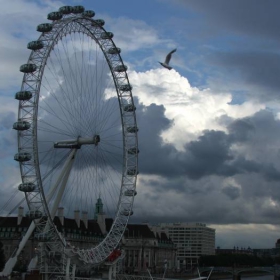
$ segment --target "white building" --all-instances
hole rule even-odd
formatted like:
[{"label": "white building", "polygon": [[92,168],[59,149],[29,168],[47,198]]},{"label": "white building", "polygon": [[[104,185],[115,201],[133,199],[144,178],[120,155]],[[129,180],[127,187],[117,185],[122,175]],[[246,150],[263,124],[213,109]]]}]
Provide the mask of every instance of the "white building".
[{"label": "white building", "polygon": [[165,232],[170,239],[177,245],[177,269],[186,269],[198,264],[199,257],[202,255],[215,255],[215,229],[210,228],[205,225],[207,224],[197,223],[160,223],[162,224],[152,225],[151,228],[154,232],[160,233],[161,232]]}]

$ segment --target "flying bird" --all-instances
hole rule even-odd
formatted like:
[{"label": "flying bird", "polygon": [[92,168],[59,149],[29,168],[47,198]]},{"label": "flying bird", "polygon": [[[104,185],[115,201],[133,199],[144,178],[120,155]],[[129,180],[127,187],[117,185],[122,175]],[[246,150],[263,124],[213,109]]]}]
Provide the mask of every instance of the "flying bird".
[{"label": "flying bird", "polygon": [[169,65],[170,60],[173,53],[176,52],[177,49],[175,49],[173,50],[167,54],[165,61],[166,62],[161,63],[163,62],[159,62],[162,66],[170,70],[173,68],[170,66]]}]

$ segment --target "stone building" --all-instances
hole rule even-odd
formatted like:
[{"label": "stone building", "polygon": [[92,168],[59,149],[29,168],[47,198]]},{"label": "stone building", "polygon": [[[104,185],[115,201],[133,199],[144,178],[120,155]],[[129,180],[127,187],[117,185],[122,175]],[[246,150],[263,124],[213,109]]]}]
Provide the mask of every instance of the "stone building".
[{"label": "stone building", "polygon": [[165,265],[168,270],[174,270],[176,262],[176,253],[177,249],[175,244],[169,239],[165,233],[157,234],[152,232],[148,225],[144,224],[129,224],[123,238],[123,244],[126,251],[124,266],[127,270],[127,272],[134,273],[145,271],[148,269],[154,274],[164,273]]},{"label": "stone building", "polygon": [[[143,224],[137,225],[128,224],[120,246],[126,253],[123,263],[123,271],[132,272],[140,272],[150,267],[154,271],[161,270],[164,262],[168,262],[170,269],[175,265],[176,251],[176,247],[172,241],[168,238],[166,234],[156,234],[152,232],[148,226]],[[89,219],[86,212],[80,213],[78,210],[74,211],[74,219],[64,217],[64,208],[58,209],[54,222],[58,230],[65,236],[66,240],[76,247],[81,248],[89,248],[101,242],[109,231],[114,219],[106,218],[103,208],[102,200],[99,198],[96,204],[95,219]],[[6,261],[15,253],[21,239],[29,228],[31,220],[23,216],[23,207],[18,208],[18,217],[0,217],[0,241],[2,241]],[[38,243],[36,239],[36,230],[32,235],[19,257],[18,261],[21,266],[27,267],[31,259],[35,256]]]},{"label": "stone building", "polygon": [[177,246],[176,262],[177,270],[184,270],[197,265],[199,260],[199,257],[203,255],[215,255],[215,229],[209,228],[205,224],[199,223],[160,223],[162,224],[151,225],[151,229],[156,233],[160,233],[164,232]]},{"label": "stone building", "polygon": [[[67,241],[71,242],[72,245],[82,248],[86,248],[99,243],[104,237],[104,236],[96,220],[88,220],[84,212],[81,220],[77,210],[74,214],[75,218],[73,219],[65,218],[63,214],[63,208],[59,208],[58,212],[58,216],[55,217],[54,222],[58,230],[63,233]],[[7,260],[15,253],[21,239],[28,229],[31,222],[32,221],[23,216],[23,208],[21,207],[18,212],[18,217],[0,217],[0,240],[3,244],[4,253]],[[23,266],[27,266],[32,258],[35,256],[38,243],[36,239],[36,232],[35,230],[20,255],[19,261]]]}]

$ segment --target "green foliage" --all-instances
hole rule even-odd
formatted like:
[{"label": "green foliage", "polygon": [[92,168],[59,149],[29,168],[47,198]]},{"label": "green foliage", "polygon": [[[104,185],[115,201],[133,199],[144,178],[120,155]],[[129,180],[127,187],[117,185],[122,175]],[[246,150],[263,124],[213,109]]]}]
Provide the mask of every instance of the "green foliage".
[{"label": "green foliage", "polygon": [[222,266],[226,267],[239,266],[271,266],[275,264],[275,261],[270,257],[261,258],[253,255],[239,254],[220,254],[222,255],[201,256],[200,259],[200,266]]}]

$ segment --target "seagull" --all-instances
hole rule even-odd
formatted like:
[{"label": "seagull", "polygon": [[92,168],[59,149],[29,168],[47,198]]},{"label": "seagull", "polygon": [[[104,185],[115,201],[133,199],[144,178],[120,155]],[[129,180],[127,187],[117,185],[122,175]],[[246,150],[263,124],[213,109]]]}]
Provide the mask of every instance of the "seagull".
[{"label": "seagull", "polygon": [[167,54],[165,61],[166,62],[161,63],[163,62],[159,62],[162,66],[170,70],[173,68],[170,66],[169,65],[170,60],[172,55],[172,53],[176,52],[177,49],[175,49],[173,50]]}]

